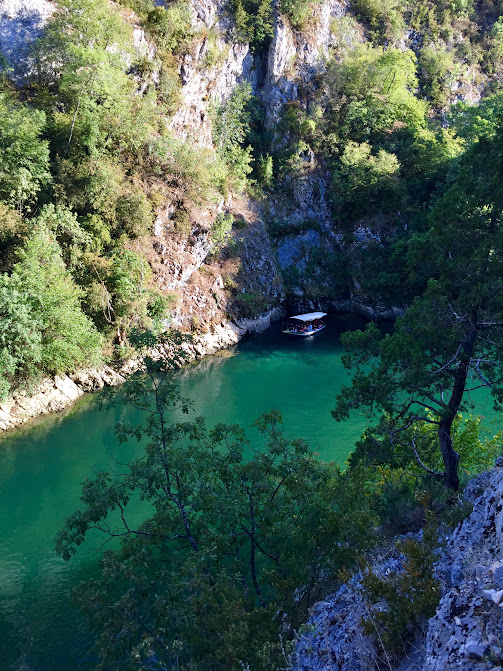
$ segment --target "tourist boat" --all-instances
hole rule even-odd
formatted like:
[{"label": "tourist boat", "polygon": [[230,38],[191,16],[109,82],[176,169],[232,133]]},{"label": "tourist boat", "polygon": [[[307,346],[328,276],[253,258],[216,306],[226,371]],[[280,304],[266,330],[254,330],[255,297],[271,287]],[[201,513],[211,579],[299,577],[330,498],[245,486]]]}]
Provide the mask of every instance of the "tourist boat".
[{"label": "tourist boat", "polygon": [[296,336],[310,336],[324,329],[326,325],[321,319],[326,316],[327,313],[319,312],[313,312],[290,317],[287,322],[283,324],[283,333]]}]

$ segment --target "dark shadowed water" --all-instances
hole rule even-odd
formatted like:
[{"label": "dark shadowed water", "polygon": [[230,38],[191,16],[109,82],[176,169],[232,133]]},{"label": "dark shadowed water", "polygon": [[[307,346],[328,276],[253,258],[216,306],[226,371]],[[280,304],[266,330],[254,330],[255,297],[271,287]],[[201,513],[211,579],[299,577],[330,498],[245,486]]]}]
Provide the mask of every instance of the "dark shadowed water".
[{"label": "dark shadowed water", "polygon": [[[57,557],[53,549],[54,536],[61,528],[67,515],[78,506],[81,481],[97,466],[106,466],[140,448],[135,445],[118,446],[114,438],[113,427],[120,415],[130,410],[97,411],[96,396],[86,396],[67,415],[48,418],[0,440],[0,671],[15,670],[62,671],[91,668],[90,642],[81,615],[71,606],[72,587],[95,570],[98,555],[88,548],[67,564]],[[239,423],[247,428],[262,412],[275,408],[282,411],[289,434],[304,437],[318,451],[321,458],[343,464],[365,425],[362,417],[356,417],[339,425],[329,416],[336,394],[347,379],[340,360],[339,333],[364,325],[354,318],[331,318],[328,328],[311,338],[284,337],[277,324],[263,334],[248,337],[227,355],[211,357],[178,373],[183,395],[193,398],[196,413],[206,416],[210,425],[218,422]],[[491,412],[487,406],[481,412]]]}]

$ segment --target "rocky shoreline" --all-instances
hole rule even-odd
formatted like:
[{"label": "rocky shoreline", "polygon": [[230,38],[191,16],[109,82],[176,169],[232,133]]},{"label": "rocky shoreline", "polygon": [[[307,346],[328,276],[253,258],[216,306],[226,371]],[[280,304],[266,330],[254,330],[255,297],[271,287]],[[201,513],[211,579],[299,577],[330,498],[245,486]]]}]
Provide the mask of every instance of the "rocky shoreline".
[{"label": "rocky shoreline", "polygon": [[[117,369],[105,365],[97,369],[79,370],[69,374],[44,379],[31,393],[21,390],[17,391],[4,402],[0,404],[0,432],[17,428],[34,418],[52,413],[60,412],[67,409],[86,393],[97,391],[107,386],[114,386],[120,384],[140,367],[140,360],[130,360]],[[197,335],[193,341],[184,344],[184,354],[179,363],[192,362],[236,344],[247,332],[260,332],[268,328],[272,322],[282,317],[284,313],[282,308],[275,308],[253,319],[224,322],[214,326],[210,332]],[[154,351],[155,356],[172,358],[174,352],[167,346]]]}]

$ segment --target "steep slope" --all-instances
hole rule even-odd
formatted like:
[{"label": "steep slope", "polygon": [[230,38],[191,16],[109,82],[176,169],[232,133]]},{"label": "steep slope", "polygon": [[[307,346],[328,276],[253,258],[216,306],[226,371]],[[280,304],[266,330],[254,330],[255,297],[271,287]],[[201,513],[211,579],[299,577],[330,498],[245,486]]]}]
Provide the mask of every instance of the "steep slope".
[{"label": "steep slope", "polygon": [[[442,588],[442,595],[434,616],[428,621],[425,638],[421,636],[397,668],[403,671],[497,671],[503,662],[503,459],[499,458],[494,469],[468,483],[464,497],[473,503],[473,512],[445,539],[446,545],[440,550],[435,572]],[[336,593],[314,608],[305,633],[300,635],[292,659],[291,671],[319,671],[334,668],[344,671],[371,671],[382,667],[393,668],[377,636],[369,637],[363,624],[371,622],[371,610],[359,576],[356,576]],[[383,579],[404,568],[399,557],[395,559],[383,558],[372,566],[372,570]]]}]

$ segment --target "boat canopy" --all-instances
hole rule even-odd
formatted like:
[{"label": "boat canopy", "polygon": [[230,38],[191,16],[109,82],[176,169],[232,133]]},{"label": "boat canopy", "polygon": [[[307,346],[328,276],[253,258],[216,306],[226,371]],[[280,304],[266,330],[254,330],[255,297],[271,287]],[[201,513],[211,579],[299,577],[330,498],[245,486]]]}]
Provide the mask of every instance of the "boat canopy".
[{"label": "boat canopy", "polygon": [[309,322],[324,317],[328,313],[318,312],[312,312],[314,313],[309,313],[293,316],[289,318],[299,320],[305,322]]}]

